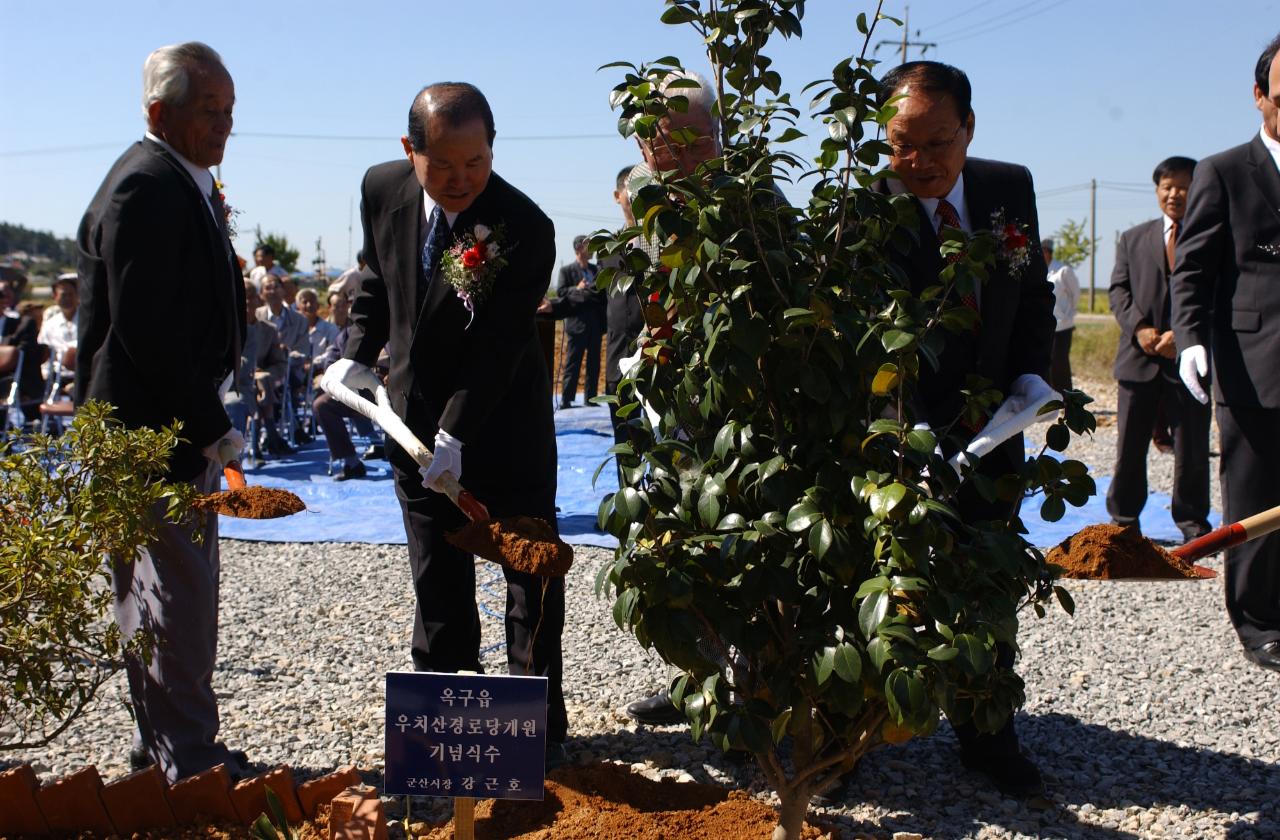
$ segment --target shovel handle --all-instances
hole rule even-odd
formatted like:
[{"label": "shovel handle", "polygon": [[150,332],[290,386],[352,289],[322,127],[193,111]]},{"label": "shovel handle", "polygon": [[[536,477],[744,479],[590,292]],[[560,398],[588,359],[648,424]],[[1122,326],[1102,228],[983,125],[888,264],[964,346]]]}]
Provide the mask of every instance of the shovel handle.
[{"label": "shovel handle", "polygon": [[1259,537],[1280,529],[1280,505],[1246,518],[1238,522],[1222,526],[1171,551],[1175,556],[1188,561],[1198,560],[1222,550]]},{"label": "shovel handle", "polygon": [[243,489],[246,485],[246,481],[240,464],[238,460],[233,459],[224,466],[223,472],[227,482],[228,490],[232,490]]}]

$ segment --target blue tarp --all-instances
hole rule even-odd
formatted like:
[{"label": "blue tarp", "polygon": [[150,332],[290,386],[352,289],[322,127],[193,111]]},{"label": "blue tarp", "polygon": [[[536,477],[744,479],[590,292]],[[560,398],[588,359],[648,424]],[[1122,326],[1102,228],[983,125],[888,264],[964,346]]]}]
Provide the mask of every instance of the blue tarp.
[{"label": "blue tarp", "polygon": [[[273,520],[220,519],[220,532],[223,537],[267,541],[312,542],[336,541],[405,544],[405,532],[387,461],[366,461],[369,477],[337,483],[326,474],[327,452],[322,441],[305,446],[292,458],[269,461],[246,474],[251,484],[284,488],[296,493],[307,506],[307,511],[288,518]],[[595,530],[598,505],[606,494],[616,489],[616,473],[610,461],[592,484],[592,478],[608,456],[613,439],[606,407],[592,406],[558,411],[555,416],[558,453],[558,526],[563,539],[571,544],[615,547],[615,538]],[[1087,525],[1110,521],[1104,505],[1109,476],[1097,479],[1098,492],[1083,509],[1068,507],[1064,518],[1053,524],[1039,519],[1040,496],[1030,500],[1023,506],[1023,519],[1030,531],[1029,540],[1040,547],[1052,546]],[[1181,542],[1180,535],[1169,514],[1170,497],[1152,493],[1141,517],[1142,532],[1156,540]],[[1210,520],[1215,526],[1220,523],[1220,515],[1214,511]]]}]

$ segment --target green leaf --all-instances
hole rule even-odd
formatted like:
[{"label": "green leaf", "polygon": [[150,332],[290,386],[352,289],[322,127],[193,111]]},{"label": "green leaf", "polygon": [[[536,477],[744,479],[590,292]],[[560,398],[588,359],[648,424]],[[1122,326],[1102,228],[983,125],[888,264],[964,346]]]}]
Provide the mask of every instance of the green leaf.
[{"label": "green leaf", "polygon": [[935,661],[946,662],[956,658],[959,654],[959,650],[946,644],[941,644],[928,651],[927,656]]},{"label": "green leaf", "polygon": [[892,329],[885,332],[881,338],[882,345],[887,352],[895,352],[909,346],[914,340],[914,336],[901,330]]},{"label": "green leaf", "polygon": [[1065,504],[1062,498],[1058,496],[1047,496],[1042,504],[1040,513],[1042,518],[1046,521],[1055,522],[1061,519],[1065,514]]},{"label": "green leaf", "polygon": [[836,646],[833,652],[833,666],[836,674],[844,681],[851,684],[858,682],[861,676],[861,655],[855,646],[847,642],[843,642]]},{"label": "green leaf", "polygon": [[814,661],[814,674],[816,682],[820,686],[824,685],[830,678],[835,666],[835,647],[828,646],[822,649],[822,650]]},{"label": "green leaf", "polygon": [[810,527],[813,523],[821,518],[822,514],[810,501],[806,500],[798,503],[788,511],[785,528],[794,533],[802,531]]},{"label": "green leaf", "polygon": [[991,667],[993,659],[990,649],[974,636],[970,634],[957,634],[952,643],[962,660],[967,664],[972,673],[979,675],[985,674]]},{"label": "green leaf", "polygon": [[815,557],[822,559],[830,548],[833,540],[833,531],[830,523],[824,519],[819,521],[809,530],[809,548]]},{"label": "green leaf", "polygon": [[698,497],[697,507],[699,518],[703,524],[709,527],[715,527],[719,520],[721,506],[719,500],[715,495],[705,492]]},{"label": "green leaf", "polygon": [[698,15],[690,9],[683,6],[676,5],[672,5],[665,10],[660,17],[661,22],[671,25],[677,25],[691,22],[698,19]]},{"label": "green leaf", "polygon": [[906,437],[907,443],[914,450],[926,454],[931,454],[935,451],[937,444],[935,435],[930,431],[923,429],[915,429],[908,433]]},{"label": "green leaf", "polygon": [[890,394],[898,385],[900,381],[897,366],[892,364],[885,364],[880,367],[873,379],[871,390],[874,395],[883,396]]},{"label": "green leaf", "polygon": [[1070,433],[1067,427],[1063,424],[1055,424],[1046,429],[1046,442],[1049,448],[1055,451],[1061,452],[1066,450],[1070,442]]},{"label": "green leaf", "polygon": [[882,519],[889,517],[907,496],[908,487],[896,482],[887,486],[879,488],[872,493],[869,501],[872,514]]},{"label": "green leaf", "polygon": [[905,724],[920,719],[925,711],[927,696],[923,681],[905,668],[896,668],[890,674],[885,683],[885,694],[891,717],[899,724]]},{"label": "green leaf", "polygon": [[870,639],[875,633],[876,629],[884,620],[890,607],[890,593],[886,590],[866,598],[861,603],[858,616],[859,626],[865,636]]}]

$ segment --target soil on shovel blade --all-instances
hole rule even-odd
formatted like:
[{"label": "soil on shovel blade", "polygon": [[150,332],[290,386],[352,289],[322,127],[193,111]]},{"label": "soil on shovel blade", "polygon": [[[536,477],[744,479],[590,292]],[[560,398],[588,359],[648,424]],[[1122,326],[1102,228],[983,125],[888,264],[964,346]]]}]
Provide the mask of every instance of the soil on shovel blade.
[{"label": "soil on shovel blade", "polygon": [[198,509],[211,511],[227,516],[254,519],[267,519],[287,516],[304,510],[305,506],[301,499],[291,492],[277,488],[254,486],[218,492],[196,499],[192,505]]},{"label": "soil on shovel blade", "polygon": [[1064,568],[1063,576],[1068,578],[1101,580],[1133,578],[1182,579],[1199,577],[1192,564],[1173,555],[1133,529],[1111,524],[1100,524],[1086,527],[1062,542],[1046,555],[1046,562]]},{"label": "soil on shovel blade", "polygon": [[520,516],[470,522],[460,530],[446,535],[446,539],[455,546],[467,552],[518,571],[542,577],[562,577],[570,570],[573,558],[573,548],[560,540],[555,530],[547,523],[539,518]]}]

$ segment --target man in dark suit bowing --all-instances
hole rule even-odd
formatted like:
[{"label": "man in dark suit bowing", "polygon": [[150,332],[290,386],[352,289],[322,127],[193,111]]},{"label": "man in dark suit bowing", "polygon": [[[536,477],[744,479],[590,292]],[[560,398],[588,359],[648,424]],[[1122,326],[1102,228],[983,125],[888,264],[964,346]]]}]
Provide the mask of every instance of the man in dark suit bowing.
[{"label": "man in dark suit bowing", "polygon": [[[76,367],[76,403],[89,399],[108,401],[125,426],[159,428],[180,420],[182,440],[171,454],[168,480],[190,482],[203,494],[217,489],[223,458],[241,451],[244,441],[228,420],[218,388],[237,367],[245,328],[244,286],[226,230],[225,209],[208,168],[220,164],[232,124],[234,85],[216,52],[202,43],[186,43],[157,49],[145,61],[143,101],[148,127],[145,139],[131,146],[111,168],[82,219],[77,238],[82,299]],[[243,756],[217,741],[218,713],[211,682],[216,656],[219,562],[216,515],[193,525],[160,521],[158,537],[139,558],[114,564],[115,616],[125,637],[148,631],[157,643],[149,663],[131,654],[126,663],[137,730],[131,761],[135,768],[156,761],[171,782],[224,763],[235,777],[246,773]]]},{"label": "man in dark suit bowing", "polygon": [[[532,201],[492,171],[493,115],[481,91],[466,83],[439,83],[424,88],[414,99],[402,143],[407,159],[378,165],[367,171],[362,187],[362,219],[367,270],[354,300],[345,357],[327,374],[360,388],[385,343],[391,359],[388,387],[394,409],[421,439],[433,442],[433,467],[420,473],[413,460],[389,439],[387,445],[405,521],[417,603],[411,658],[416,669],[446,672],[479,669],[480,623],[476,605],[474,558],[447,543],[444,535],[465,525],[464,517],[438,488],[437,478],[446,471],[458,478],[497,517],[527,515],[555,524],[556,454],[550,385],[533,320],[554,263],[553,224]],[[564,620],[564,578],[538,578],[503,567],[508,586],[506,637],[510,673],[548,677],[548,760],[561,760],[567,724],[561,685],[561,636]],[[482,239],[488,261],[475,276],[479,285],[467,294],[455,287],[459,257],[449,249],[473,246]]]},{"label": "man in dark suit bowing", "polygon": [[[890,70],[881,81],[884,97],[901,96],[887,130],[892,168],[899,177],[886,182],[890,191],[912,193],[920,210],[919,243],[902,257],[914,291],[937,285],[944,266],[938,233],[945,226],[972,232],[1017,226],[1021,245],[1006,238],[987,282],[961,301],[978,311],[976,334],[947,333],[937,369],[922,364],[916,402],[923,417],[934,429],[961,428],[955,421],[962,410],[967,376],[981,376],[1008,397],[1032,400],[1052,391],[1047,384],[1055,325],[1054,298],[1041,249],[1033,182],[1024,166],[966,157],[975,126],[969,80],[959,69],[938,62],[915,61]],[[984,734],[969,723],[955,725],[963,764],[988,776],[998,789],[1010,795],[1029,796],[1043,791],[1037,766],[1022,754],[1011,719],[998,734]],[[1017,511],[1016,504],[987,502],[969,484],[963,486],[957,504],[965,520],[1006,520]],[[995,477],[1018,469],[1024,460],[1022,435],[1016,436],[982,459],[976,468]],[[976,430],[972,428],[941,444],[946,455],[965,444]],[[1001,645],[997,666],[1013,668],[1013,646]]]},{"label": "man in dark suit bowing", "polygon": [[[1255,66],[1254,102],[1262,115],[1262,127],[1249,142],[1206,158],[1197,165],[1188,196],[1171,285],[1173,330],[1179,353],[1179,376],[1198,401],[1208,404],[1205,378],[1212,358],[1213,391],[1220,434],[1220,475],[1225,520],[1235,522],[1280,504],[1280,356],[1277,329],[1280,324],[1280,51],[1279,35],[1264,49]],[[1280,670],[1280,532],[1226,550],[1226,607],[1248,660],[1268,669]]]},{"label": "man in dark suit bowing", "polygon": [[1195,400],[1177,378],[1176,343],[1170,320],[1169,273],[1196,161],[1185,157],[1172,157],[1160,162],[1152,175],[1162,216],[1127,230],[1119,240],[1109,294],[1111,310],[1122,329],[1113,370],[1118,384],[1118,438],[1115,471],[1107,496],[1107,508],[1115,524],[1136,527],[1147,498],[1147,454],[1161,404],[1165,406],[1164,416],[1172,429],[1175,463],[1172,516],[1185,539],[1190,540],[1209,532],[1209,446],[1210,408]]}]

